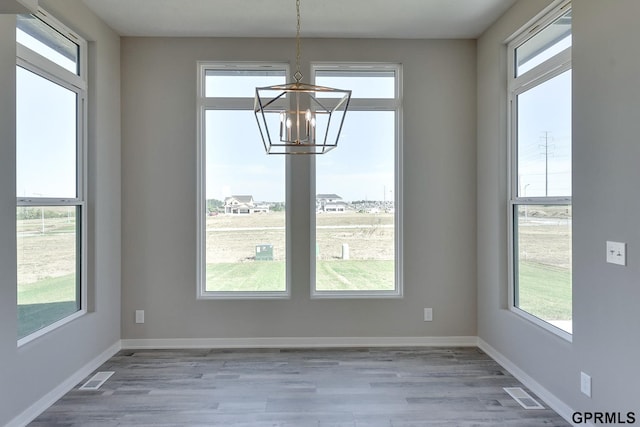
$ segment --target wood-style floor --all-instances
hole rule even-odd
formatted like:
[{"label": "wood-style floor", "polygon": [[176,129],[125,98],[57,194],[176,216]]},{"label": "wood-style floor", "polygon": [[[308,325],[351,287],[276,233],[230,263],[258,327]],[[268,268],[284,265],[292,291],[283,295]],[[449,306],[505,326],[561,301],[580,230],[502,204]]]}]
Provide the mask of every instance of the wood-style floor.
[{"label": "wood-style floor", "polygon": [[42,426],[88,427],[95,426],[248,426],[254,427],[293,426],[379,427],[420,426],[569,426],[564,420],[550,409],[524,410],[502,388],[523,385],[478,348],[359,348],[355,349],[207,350],[155,350],[121,351],[98,370],[116,372],[98,391],[81,391],[76,387],[30,424],[35,427]]}]

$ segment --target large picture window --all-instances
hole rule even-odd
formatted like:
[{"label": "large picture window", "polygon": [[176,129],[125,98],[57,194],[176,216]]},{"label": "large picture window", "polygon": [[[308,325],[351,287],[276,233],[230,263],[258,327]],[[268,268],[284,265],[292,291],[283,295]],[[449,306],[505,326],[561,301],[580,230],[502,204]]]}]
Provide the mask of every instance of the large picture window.
[{"label": "large picture window", "polygon": [[253,110],[255,87],[286,83],[287,65],[200,63],[199,68],[199,106],[200,110],[199,167],[198,245],[199,298],[283,298],[289,295],[286,273],[287,246],[286,240],[285,160],[283,156],[267,156],[257,141],[257,127]]},{"label": "large picture window", "polygon": [[16,83],[16,182],[18,339],[21,344],[57,326],[76,317],[85,311],[85,254],[86,224],[84,159],[86,152],[85,120],[86,92],[85,70],[86,44],[82,39],[47,14],[18,15],[16,32],[17,50]]},{"label": "large picture window", "polygon": [[513,310],[542,326],[567,337],[572,333],[572,288],[571,259],[572,253],[571,158],[571,11],[569,2],[564,2],[534,25],[535,30],[524,33],[509,44],[510,62],[511,142],[510,192],[511,244],[511,306]]},{"label": "large picture window", "polygon": [[319,64],[314,66],[315,85],[349,88],[353,91],[349,110],[341,135],[339,148],[321,156],[315,156],[315,204],[314,227],[315,257],[312,295],[317,298],[364,297],[398,297],[402,295],[400,240],[401,232],[401,156],[399,132],[401,96],[401,67],[396,64]]}]

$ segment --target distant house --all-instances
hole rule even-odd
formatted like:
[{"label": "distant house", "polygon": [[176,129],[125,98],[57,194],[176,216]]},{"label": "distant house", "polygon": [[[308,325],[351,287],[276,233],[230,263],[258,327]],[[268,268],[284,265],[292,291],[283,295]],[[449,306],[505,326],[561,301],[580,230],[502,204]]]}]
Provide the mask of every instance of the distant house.
[{"label": "distant house", "polygon": [[256,205],[255,201],[251,195],[231,195],[233,196],[226,197],[224,201],[224,210],[225,214],[238,215],[269,212],[269,206],[265,204]]},{"label": "distant house", "polygon": [[252,195],[234,195],[225,198],[224,202],[224,206],[225,214],[252,214],[255,205]]},{"label": "distant house", "polygon": [[346,212],[347,203],[343,201],[341,197],[335,194],[318,194],[316,197],[316,212]]}]

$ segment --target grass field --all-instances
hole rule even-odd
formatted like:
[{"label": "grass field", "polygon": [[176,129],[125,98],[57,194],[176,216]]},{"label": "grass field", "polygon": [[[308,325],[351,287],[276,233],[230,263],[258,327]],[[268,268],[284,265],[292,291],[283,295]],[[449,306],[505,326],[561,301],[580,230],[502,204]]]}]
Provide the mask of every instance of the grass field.
[{"label": "grass field", "polygon": [[[394,262],[382,260],[336,260],[334,261],[319,261],[317,265],[316,280],[316,286],[318,290],[394,290]],[[207,291],[248,291],[252,292],[267,291],[285,291],[285,265],[283,261],[255,261],[257,262],[233,263],[213,263],[207,265]]]},{"label": "grass field", "polygon": [[[284,257],[286,253],[285,240],[285,212],[271,212],[251,215],[220,215],[208,217],[206,222],[207,234],[207,291],[269,291],[285,289]],[[394,290],[394,215],[385,213],[377,214],[348,212],[316,214],[317,269],[316,278],[318,290]],[[273,262],[255,261],[256,245],[269,244],[273,247]],[[346,243],[349,249],[349,259],[343,259],[343,247]]]},{"label": "grass field", "polygon": [[572,320],[572,289],[571,274],[569,269],[560,268],[528,262],[521,262],[519,270],[519,307],[524,310],[546,321],[567,320]]},{"label": "grass field", "polygon": [[[30,331],[48,319],[59,319],[77,310],[75,290],[76,234],[75,216],[55,216],[18,220],[18,307],[21,332]],[[286,253],[285,240],[285,212],[270,213],[238,216],[222,215],[207,217],[207,289],[211,291],[245,290],[249,291],[284,290],[285,282],[284,257]],[[394,215],[348,212],[337,214],[317,214],[317,249],[316,281],[318,290],[389,290],[394,288]],[[571,224],[558,208],[549,212],[527,211],[525,217],[519,219],[519,307],[545,320],[571,320]],[[273,244],[273,261],[255,261],[255,247],[260,244]],[[349,259],[343,259],[342,250],[344,243],[349,246]]]},{"label": "grass field", "polygon": [[346,260],[326,261],[317,262],[316,271],[316,289],[320,291],[337,290],[394,290],[394,260]]},{"label": "grass field", "polygon": [[565,206],[532,206],[520,208],[518,220],[518,299],[516,306],[546,321],[572,321],[572,280],[571,276],[572,248],[571,211]]},{"label": "grass field", "polygon": [[46,326],[72,314],[80,309],[76,294],[76,281],[75,274],[71,274],[54,278],[42,279],[27,286],[23,285],[18,287],[18,338],[21,338]]},{"label": "grass field", "polygon": [[21,338],[75,312],[80,309],[76,292],[76,223],[74,214],[65,215],[64,208],[46,208],[50,210],[44,218],[17,220],[17,271],[18,337]]}]

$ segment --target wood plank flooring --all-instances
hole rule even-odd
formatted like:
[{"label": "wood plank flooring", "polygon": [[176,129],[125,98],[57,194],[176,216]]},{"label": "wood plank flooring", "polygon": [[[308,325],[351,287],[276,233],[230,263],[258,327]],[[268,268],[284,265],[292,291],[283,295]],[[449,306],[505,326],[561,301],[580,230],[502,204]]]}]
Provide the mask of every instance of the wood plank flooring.
[{"label": "wood plank flooring", "polygon": [[356,348],[351,349],[155,350],[121,351],[97,370],[116,372],[98,391],[80,391],[81,383],[30,424],[34,427],[190,426],[305,427],[336,427],[499,426],[527,427],[542,426],[569,426],[564,420],[550,409],[524,410],[502,388],[521,385],[517,380],[478,348]]}]

